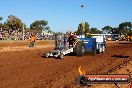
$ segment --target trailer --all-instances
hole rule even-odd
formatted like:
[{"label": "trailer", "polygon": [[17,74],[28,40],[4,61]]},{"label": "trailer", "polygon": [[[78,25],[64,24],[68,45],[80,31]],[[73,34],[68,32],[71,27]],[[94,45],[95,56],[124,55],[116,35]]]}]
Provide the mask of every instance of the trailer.
[{"label": "trailer", "polygon": [[96,49],[97,53],[102,53],[106,51],[106,39],[104,34],[91,34],[92,39],[93,38],[96,38]]},{"label": "trailer", "polygon": [[[80,35],[78,36],[77,37],[79,42],[82,42],[84,47],[85,47],[85,53],[92,53],[94,56],[96,53],[96,38],[86,37],[84,35]],[[80,49],[81,51],[81,48]]]},{"label": "trailer", "polygon": [[[77,36],[79,40],[80,39],[84,44],[85,42],[85,46],[88,48],[86,48],[86,52],[92,52],[94,54],[98,53],[98,54],[102,53],[106,51],[106,39],[104,34],[90,34],[88,37],[83,35],[81,35]],[[89,41],[89,42],[88,43],[88,41]]]},{"label": "trailer", "polygon": [[64,58],[64,54],[65,55],[72,53],[77,56],[81,56],[85,54],[87,52],[93,52],[95,55],[96,47],[95,49],[96,45],[95,43],[96,39],[94,38],[78,38],[78,40],[75,44],[74,46],[70,46],[69,48],[69,45],[67,41],[67,39],[65,35],[66,34],[56,34],[55,37],[55,47],[52,51],[48,52],[45,52],[43,55],[45,58],[52,57],[63,59]]}]

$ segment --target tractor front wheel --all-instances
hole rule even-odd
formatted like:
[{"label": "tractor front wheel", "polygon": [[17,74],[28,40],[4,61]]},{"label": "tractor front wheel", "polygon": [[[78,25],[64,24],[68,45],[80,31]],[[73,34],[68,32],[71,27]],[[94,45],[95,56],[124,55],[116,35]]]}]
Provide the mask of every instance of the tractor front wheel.
[{"label": "tractor front wheel", "polygon": [[62,52],[59,57],[61,59],[65,58],[64,57],[64,54]]},{"label": "tractor front wheel", "polygon": [[45,58],[48,58],[49,57],[49,53],[45,53]]}]

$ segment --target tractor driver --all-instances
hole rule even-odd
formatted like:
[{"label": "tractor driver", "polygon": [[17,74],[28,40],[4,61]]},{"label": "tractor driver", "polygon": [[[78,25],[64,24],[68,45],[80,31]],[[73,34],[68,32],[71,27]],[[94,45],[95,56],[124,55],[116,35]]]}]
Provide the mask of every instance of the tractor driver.
[{"label": "tractor driver", "polygon": [[75,33],[74,31],[73,38],[73,45],[74,47],[77,41],[76,31]]}]

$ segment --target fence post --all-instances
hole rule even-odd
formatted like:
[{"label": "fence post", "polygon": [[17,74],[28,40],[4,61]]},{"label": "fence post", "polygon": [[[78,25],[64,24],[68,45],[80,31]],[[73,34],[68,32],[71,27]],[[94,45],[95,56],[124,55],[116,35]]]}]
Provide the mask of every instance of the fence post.
[{"label": "fence post", "polygon": [[22,34],[22,39],[24,42],[24,24],[23,22]]}]

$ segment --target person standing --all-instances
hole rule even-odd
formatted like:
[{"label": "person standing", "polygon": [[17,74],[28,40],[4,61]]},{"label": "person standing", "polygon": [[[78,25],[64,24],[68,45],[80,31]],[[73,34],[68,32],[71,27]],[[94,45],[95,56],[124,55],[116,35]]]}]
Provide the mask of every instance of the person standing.
[{"label": "person standing", "polygon": [[30,46],[28,47],[34,47],[34,46],[36,39],[35,35],[32,33],[31,32],[30,39]]}]

